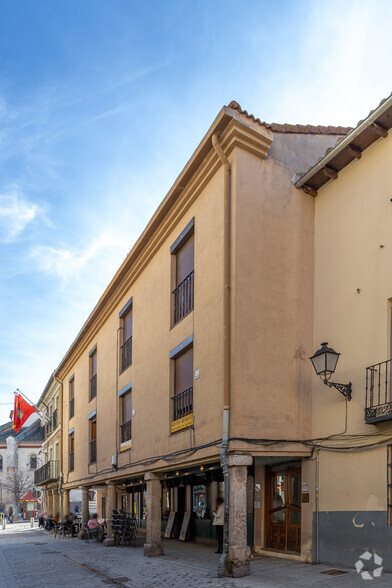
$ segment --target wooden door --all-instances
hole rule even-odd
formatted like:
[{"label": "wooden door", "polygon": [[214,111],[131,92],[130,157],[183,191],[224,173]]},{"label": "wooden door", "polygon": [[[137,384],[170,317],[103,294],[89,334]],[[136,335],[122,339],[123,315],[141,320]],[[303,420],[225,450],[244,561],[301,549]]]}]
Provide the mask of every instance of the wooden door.
[{"label": "wooden door", "polygon": [[276,472],[268,471],[267,482],[267,543],[268,547],[286,551],[300,552],[301,548],[301,469],[296,470],[290,470]]}]

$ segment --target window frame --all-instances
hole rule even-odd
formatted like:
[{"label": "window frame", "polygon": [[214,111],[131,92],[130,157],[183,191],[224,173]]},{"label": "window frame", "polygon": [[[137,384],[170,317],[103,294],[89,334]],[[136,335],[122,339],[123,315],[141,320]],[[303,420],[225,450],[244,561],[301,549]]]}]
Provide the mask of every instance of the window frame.
[{"label": "window frame", "polygon": [[[89,353],[89,403],[97,397],[97,345],[95,345]],[[94,366],[95,368],[95,374],[94,371]],[[95,360],[95,365],[93,364]]]},{"label": "window frame", "polygon": [[[172,364],[171,375],[171,384],[170,388],[172,395],[170,398],[170,430],[171,434],[178,432],[193,426],[194,404],[193,391],[194,385],[194,347],[193,334],[192,334],[175,348],[170,352],[169,356]],[[184,390],[177,392],[176,387],[176,360],[189,351],[192,351],[192,366],[191,377],[192,385]],[[179,401],[182,405],[185,401],[192,406],[188,413],[186,408],[183,405],[179,410],[185,410],[186,413],[179,418],[177,413],[179,409],[178,406]],[[180,399],[176,400],[180,394],[185,393],[184,400]],[[185,419],[185,423],[181,422]]]},{"label": "window frame", "polygon": [[[69,420],[74,417],[75,411],[75,378],[73,374],[69,379]],[[72,396],[71,394],[72,391]]]},{"label": "window frame", "polygon": [[[133,323],[133,297],[131,297],[124,306],[119,312],[120,328],[122,332],[121,341],[119,348],[119,373],[121,374],[125,372],[132,364]],[[125,341],[125,329],[126,319],[131,315],[131,328],[130,326],[131,335]],[[125,356],[126,361],[123,360]]]},{"label": "window frame", "polygon": [[[88,417],[89,423],[89,465],[97,462],[97,416],[96,411],[92,411],[94,412]],[[95,436],[93,439],[93,431],[95,431]],[[95,454],[94,459],[92,459],[92,454]],[[93,451],[93,443],[95,448]]]},{"label": "window frame", "polygon": [[[194,284],[195,262],[195,240],[194,235],[195,219],[193,217],[183,230],[179,236],[174,242],[170,248],[171,260],[171,300],[170,309],[171,307],[170,317],[171,329],[180,322],[194,310]],[[193,269],[183,280],[179,285],[177,282],[177,267],[178,255],[186,244],[193,237]],[[181,311],[177,310],[181,304]]]},{"label": "window frame", "polygon": [[[69,473],[74,471],[74,466],[75,446],[75,434],[73,428],[68,434],[68,469]],[[72,469],[71,466],[71,461],[73,462],[72,465]],[[71,460],[71,456],[72,454],[73,458]],[[73,451],[70,450],[73,449]]]}]

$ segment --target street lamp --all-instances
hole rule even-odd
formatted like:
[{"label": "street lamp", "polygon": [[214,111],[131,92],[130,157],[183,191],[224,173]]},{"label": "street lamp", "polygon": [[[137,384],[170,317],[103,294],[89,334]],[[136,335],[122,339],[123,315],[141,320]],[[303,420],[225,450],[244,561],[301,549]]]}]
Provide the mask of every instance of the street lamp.
[{"label": "street lamp", "polygon": [[344,384],[336,383],[330,381],[331,376],[335,371],[340,354],[336,352],[331,348],[329,348],[327,342],[323,342],[320,349],[316,351],[314,355],[310,358],[316,373],[323,381],[327,386],[336,388],[338,391],[350,401],[352,397],[352,383]]}]

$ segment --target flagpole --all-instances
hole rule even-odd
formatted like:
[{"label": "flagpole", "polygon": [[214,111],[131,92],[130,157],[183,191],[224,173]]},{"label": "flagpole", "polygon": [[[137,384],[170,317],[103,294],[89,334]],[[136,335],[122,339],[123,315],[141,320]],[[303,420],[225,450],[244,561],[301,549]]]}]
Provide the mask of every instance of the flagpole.
[{"label": "flagpole", "polygon": [[[36,412],[40,415],[42,415],[41,418],[43,417],[47,421],[45,422],[50,423],[50,421],[49,417],[40,410],[33,401],[32,401],[23,393],[17,388],[15,392],[14,390],[14,395],[20,394],[21,396],[25,398],[25,400],[31,404],[36,410]],[[48,408],[46,404],[42,401],[46,408]]]}]

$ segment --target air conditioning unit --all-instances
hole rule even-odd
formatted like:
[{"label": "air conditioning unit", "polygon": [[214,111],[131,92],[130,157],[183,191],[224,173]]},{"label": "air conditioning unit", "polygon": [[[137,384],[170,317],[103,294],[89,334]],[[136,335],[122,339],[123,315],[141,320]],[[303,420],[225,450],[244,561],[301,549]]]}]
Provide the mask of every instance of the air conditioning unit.
[{"label": "air conditioning unit", "polygon": [[115,455],[112,455],[112,465],[113,467],[117,467],[117,456],[118,458],[117,454],[113,454]]}]

